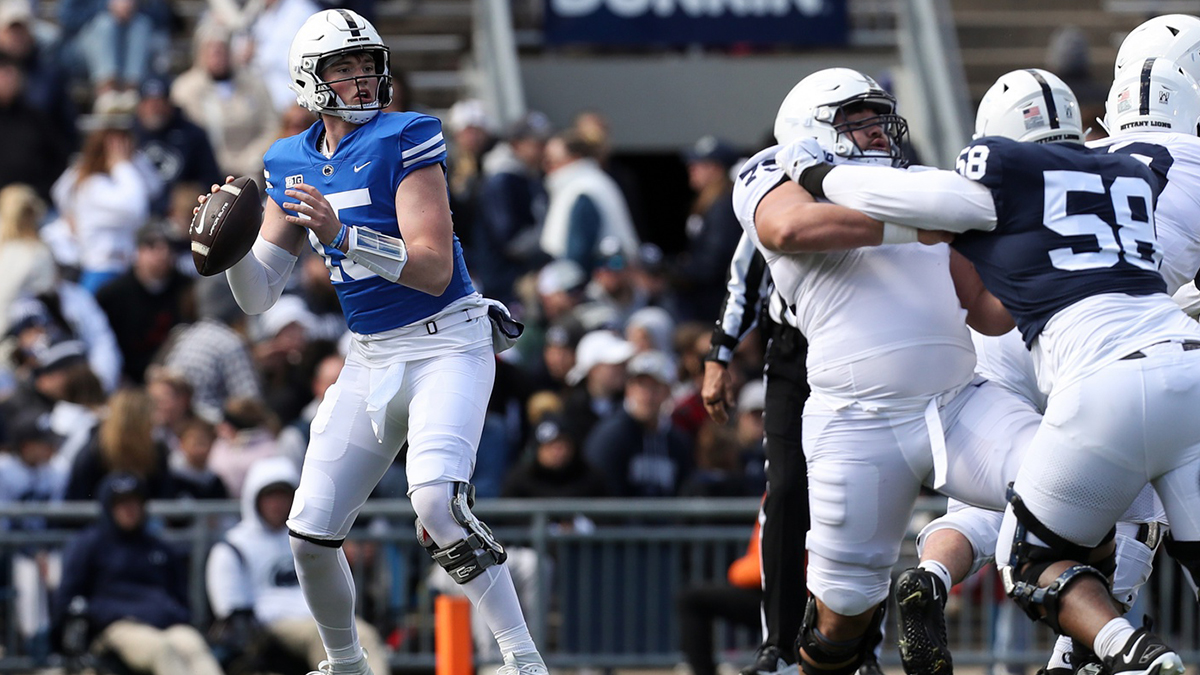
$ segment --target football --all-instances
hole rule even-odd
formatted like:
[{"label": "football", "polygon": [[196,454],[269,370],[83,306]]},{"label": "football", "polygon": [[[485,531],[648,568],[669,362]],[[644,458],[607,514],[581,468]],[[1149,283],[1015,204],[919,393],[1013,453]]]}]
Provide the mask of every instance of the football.
[{"label": "football", "polygon": [[243,258],[250,250],[261,228],[263,210],[261,195],[257,184],[251,177],[240,177],[220,187],[218,191],[210,195],[194,216],[190,230],[192,259],[197,270],[202,276],[212,276],[223,272]]}]

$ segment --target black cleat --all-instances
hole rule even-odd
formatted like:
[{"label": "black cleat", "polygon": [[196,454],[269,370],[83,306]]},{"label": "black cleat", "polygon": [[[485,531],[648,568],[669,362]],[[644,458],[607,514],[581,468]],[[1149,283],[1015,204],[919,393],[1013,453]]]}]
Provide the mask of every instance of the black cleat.
[{"label": "black cleat", "polygon": [[778,647],[768,644],[762,644],[756,652],[754,662],[749,666],[739,671],[739,675],[771,675],[782,672],[788,669],[789,665]]},{"label": "black cleat", "polygon": [[874,653],[872,652],[860,666],[854,675],[885,675]]},{"label": "black cleat", "polygon": [[944,610],[947,597],[942,581],[935,574],[920,568],[910,568],[900,575],[893,590],[898,605],[900,636],[898,642],[903,668],[908,675],[950,675],[953,671],[952,659],[948,647]]},{"label": "black cleat", "polygon": [[1112,675],[1184,675],[1185,668],[1179,656],[1159,638],[1144,628],[1138,628],[1127,640],[1119,654],[1104,658],[1104,664]]}]

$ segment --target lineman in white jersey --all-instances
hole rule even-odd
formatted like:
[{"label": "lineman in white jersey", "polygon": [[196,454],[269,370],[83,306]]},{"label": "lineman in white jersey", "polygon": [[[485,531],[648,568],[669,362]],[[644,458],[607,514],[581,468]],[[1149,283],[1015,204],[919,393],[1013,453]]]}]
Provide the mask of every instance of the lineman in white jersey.
[{"label": "lineman in white jersey", "polygon": [[1200,403],[1200,330],[1169,302],[1157,264],[1161,255],[1153,235],[1154,174],[1141,163],[1082,147],[1077,104],[1068,87],[1049,72],[1031,69],[1003,75],[983,99],[977,120],[975,141],[960,155],[957,172],[910,173],[823,164],[825,151],[810,142],[793,143],[776,156],[791,177],[811,191],[901,227],[933,227],[958,232],[953,246],[974,263],[989,290],[1010,311],[1034,355],[1040,389],[1050,392],[1045,417],[1017,478],[997,550],[1007,591],[1030,615],[1091,646],[1113,673],[1183,673],[1182,661],[1159,638],[1124,621],[1110,600],[1103,570],[1112,564],[1111,526],[1148,481],[1153,483],[1164,503],[1183,554],[1176,558],[1194,574],[1200,569],[1200,508],[1200,423],[1193,411]]},{"label": "lineman in white jersey", "polygon": [[[1038,415],[1028,404],[999,387],[973,377],[974,354],[965,322],[979,315],[972,306],[978,287],[957,292],[951,276],[951,252],[931,233],[900,244],[892,229],[831,204],[818,202],[786,178],[774,161],[778,145],[758,153],[745,164],[734,187],[734,208],[744,229],[765,257],[777,287],[809,342],[807,366],[812,394],[804,408],[803,445],[807,458],[812,522],[807,539],[809,602],[796,646],[802,669],[810,675],[849,675],[877,642],[891,574],[920,487],[925,484],[974,504],[996,508],[1003,504],[1006,484],[1016,473],[1019,452],[1037,427]],[[782,144],[801,137],[821,137],[831,149],[830,161],[892,166],[906,125],[894,112],[894,100],[868,77],[846,68],[816,72],[798,83],[781,105],[774,133]]]}]

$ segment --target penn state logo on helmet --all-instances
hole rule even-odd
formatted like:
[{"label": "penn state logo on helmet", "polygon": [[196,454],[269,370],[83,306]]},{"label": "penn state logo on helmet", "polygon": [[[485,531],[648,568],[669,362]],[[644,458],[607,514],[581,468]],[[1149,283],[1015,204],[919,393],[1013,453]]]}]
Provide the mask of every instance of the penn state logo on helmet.
[{"label": "penn state logo on helmet", "polygon": [[[292,77],[289,86],[297,95],[297,103],[315,113],[335,115],[353,124],[365,124],[390,103],[391,95],[388,50],[375,28],[358,13],[346,9],[330,9],[313,14],[299,29],[292,43],[289,55],[289,69]],[[363,51],[374,60],[374,73],[336,80],[324,81],[321,76],[322,69],[338,56]],[[358,104],[344,102],[333,90],[331,85],[351,79],[376,81],[374,101]]]}]

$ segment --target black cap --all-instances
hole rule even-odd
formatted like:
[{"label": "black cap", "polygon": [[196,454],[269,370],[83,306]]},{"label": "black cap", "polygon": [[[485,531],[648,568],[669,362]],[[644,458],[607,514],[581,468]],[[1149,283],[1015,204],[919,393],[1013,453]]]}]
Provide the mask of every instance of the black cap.
[{"label": "black cap", "polygon": [[534,436],[539,444],[546,444],[568,435],[562,420],[557,415],[547,415],[535,428]]},{"label": "black cap", "polygon": [[140,96],[143,98],[168,98],[170,90],[170,83],[167,78],[157,75],[150,75],[142,83],[139,89]]},{"label": "black cap", "polygon": [[567,348],[574,350],[586,331],[581,323],[573,318],[569,317],[557,321],[548,327],[545,336],[545,344]]},{"label": "black cap", "polygon": [[526,139],[535,139],[545,141],[552,136],[554,131],[553,126],[549,119],[545,114],[538,111],[530,111],[514,122],[508,131],[508,139],[512,141]]},{"label": "black cap", "polygon": [[47,374],[77,363],[86,362],[87,358],[87,347],[82,341],[70,339],[60,341],[34,354],[37,364],[34,369],[34,375],[38,376]]},{"label": "black cap", "polygon": [[28,413],[17,416],[12,423],[9,434],[12,448],[18,448],[25,443],[40,441],[57,446],[64,440],[62,436],[53,431],[50,424],[50,415],[46,413]]},{"label": "black cap", "polygon": [[108,474],[101,483],[98,490],[101,502],[108,508],[118,499],[129,497],[136,497],[146,501],[148,495],[146,486],[143,480],[134,474],[121,471]]},{"label": "black cap", "polygon": [[730,145],[714,136],[708,135],[697,140],[684,154],[685,161],[689,163],[704,161],[711,161],[728,168],[733,166],[740,159],[740,154]]}]

